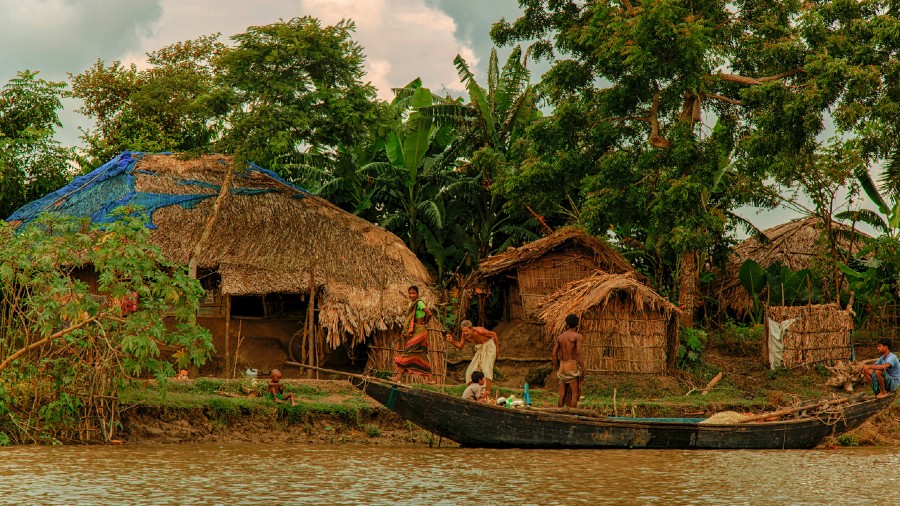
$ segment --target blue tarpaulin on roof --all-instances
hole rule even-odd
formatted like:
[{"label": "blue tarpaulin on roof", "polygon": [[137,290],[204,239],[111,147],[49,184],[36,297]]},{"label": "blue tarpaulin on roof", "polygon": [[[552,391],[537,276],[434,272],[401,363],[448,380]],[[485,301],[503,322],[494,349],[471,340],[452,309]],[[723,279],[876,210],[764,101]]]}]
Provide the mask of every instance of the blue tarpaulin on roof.
[{"label": "blue tarpaulin on roof", "polygon": [[[50,212],[91,219],[94,223],[110,223],[114,218],[113,211],[124,206],[140,208],[147,217],[148,227],[153,228],[152,215],[158,209],[173,205],[189,209],[208,198],[217,196],[221,189],[221,185],[195,180],[181,180],[180,184],[199,187],[203,193],[179,194],[164,194],[135,191],[134,167],[144,154],[125,151],[114,159],[86,175],[76,177],[66,186],[26,205],[14,212],[6,221],[30,222],[43,212]],[[248,175],[253,171],[260,172],[282,184],[299,191],[294,197],[303,198],[309,192],[288,182],[273,172],[249,163],[244,175]],[[244,188],[237,187],[228,189],[230,194],[253,195],[271,192],[277,190],[264,188]],[[139,173],[151,177],[156,176],[152,171],[140,170]]]}]

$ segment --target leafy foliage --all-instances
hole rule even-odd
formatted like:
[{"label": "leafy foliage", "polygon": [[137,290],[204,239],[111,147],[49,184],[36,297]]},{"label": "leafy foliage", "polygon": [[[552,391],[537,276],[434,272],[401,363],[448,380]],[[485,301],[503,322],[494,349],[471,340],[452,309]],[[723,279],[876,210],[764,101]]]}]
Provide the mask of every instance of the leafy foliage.
[{"label": "leafy foliage", "polygon": [[0,216],[5,217],[24,204],[64,185],[70,174],[69,162],[73,156],[72,150],[65,148],[53,138],[55,128],[62,126],[57,115],[62,106],[60,100],[65,88],[65,83],[52,82],[37,78],[37,73],[27,71],[19,73],[0,90]]},{"label": "leafy foliage", "polygon": [[698,329],[681,327],[679,332],[680,342],[675,362],[677,368],[685,370],[691,370],[701,365],[704,346],[707,339],[707,335],[705,331]]},{"label": "leafy foliage", "polygon": [[95,120],[95,125],[82,133],[92,165],[101,164],[124,150],[156,152],[165,151],[206,152],[221,133],[224,126],[221,117],[225,110],[225,105],[215,86],[214,80],[217,70],[213,61],[226,49],[216,34],[173,44],[148,54],[149,69],[140,70],[133,64],[125,67],[119,60],[107,65],[101,60],[80,74],[71,76],[73,97],[82,99],[83,105],[79,111]]},{"label": "leafy foliage", "polygon": [[290,162],[292,156],[310,146],[322,149],[332,149],[338,145],[353,146],[367,139],[370,132],[387,123],[387,109],[375,99],[375,87],[361,82],[364,76],[362,48],[350,37],[355,25],[350,21],[342,21],[332,26],[323,26],[318,19],[307,16],[262,26],[254,26],[233,37],[236,46],[221,53],[215,61],[219,73],[217,81],[228,104],[225,120],[228,126],[218,146],[224,152],[238,153],[257,164],[279,171],[282,163]]},{"label": "leafy foliage", "polygon": [[[142,221],[123,213],[121,219],[102,228],[65,218],[45,216],[16,233],[7,223],[0,224],[0,294],[4,303],[0,321],[0,430],[16,443],[109,441],[114,435],[119,421],[118,390],[129,378],[150,375],[163,382],[174,373],[173,364],[180,368],[204,363],[212,347],[210,333],[195,324],[194,317],[202,289],[197,281],[188,277],[185,268],[168,262],[157,247],[148,244],[149,232]],[[172,359],[163,359],[164,350]]]}]

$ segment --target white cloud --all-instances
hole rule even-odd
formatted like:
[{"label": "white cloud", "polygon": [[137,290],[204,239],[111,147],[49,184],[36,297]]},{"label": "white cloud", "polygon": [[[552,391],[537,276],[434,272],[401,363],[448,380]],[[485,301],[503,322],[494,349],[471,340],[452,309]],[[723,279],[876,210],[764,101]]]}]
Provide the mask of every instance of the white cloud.
[{"label": "white cloud", "polygon": [[368,78],[379,90],[379,97],[389,100],[392,96],[390,88],[402,86],[417,77],[421,77],[425,86],[438,93],[444,88],[458,93],[463,90],[452,61],[458,53],[473,67],[477,66],[478,60],[472,48],[456,38],[457,25],[453,18],[437,8],[426,5],[425,0],[301,0],[302,12],[316,17],[329,24],[333,24],[342,19],[353,19],[357,25],[355,38],[364,48]]}]

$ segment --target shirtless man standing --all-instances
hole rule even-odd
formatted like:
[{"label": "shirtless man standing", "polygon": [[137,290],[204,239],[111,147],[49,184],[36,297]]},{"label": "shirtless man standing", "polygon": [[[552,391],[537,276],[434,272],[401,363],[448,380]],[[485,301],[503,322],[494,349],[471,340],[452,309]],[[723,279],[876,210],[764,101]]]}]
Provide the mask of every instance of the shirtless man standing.
[{"label": "shirtless man standing", "polygon": [[493,376],[493,369],[496,358],[499,353],[499,346],[497,334],[482,327],[474,327],[469,320],[465,320],[460,323],[461,331],[461,339],[457,343],[450,334],[446,334],[446,340],[455,347],[461,350],[467,341],[475,344],[475,354],[466,372],[466,384],[471,383],[473,371],[480,370],[485,376],[485,395],[490,395]]},{"label": "shirtless man standing", "polygon": [[584,376],[584,367],[582,359],[583,336],[576,331],[579,321],[578,317],[573,314],[568,314],[565,319],[567,330],[558,337],[554,345],[552,352],[553,367],[556,371],[560,389],[558,407],[566,406],[576,408],[581,395]]}]

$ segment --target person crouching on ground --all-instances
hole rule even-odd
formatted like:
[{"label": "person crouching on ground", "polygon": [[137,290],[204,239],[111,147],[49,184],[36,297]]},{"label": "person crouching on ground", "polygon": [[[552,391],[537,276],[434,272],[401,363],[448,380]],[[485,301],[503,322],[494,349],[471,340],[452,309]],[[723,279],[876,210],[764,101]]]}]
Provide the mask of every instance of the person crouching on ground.
[{"label": "person crouching on ground", "polygon": [[474,371],[472,374],[472,379],[463,393],[461,397],[465,400],[480,402],[484,400],[485,396],[485,389],[484,385],[485,381],[484,374],[480,371]]},{"label": "person crouching on ground", "polygon": [[291,393],[284,394],[284,388],[280,381],[282,374],[279,369],[273,369],[271,372],[271,379],[268,385],[268,390],[266,396],[269,399],[277,403],[281,403],[286,400],[290,400],[292,406],[296,406],[296,402],[293,394]]},{"label": "person crouching on ground", "polygon": [[868,365],[864,366],[865,373],[871,375],[873,390],[879,398],[884,397],[895,391],[900,383],[900,362],[896,356],[891,351],[892,341],[888,338],[879,339],[876,349],[880,355],[874,365]]}]

